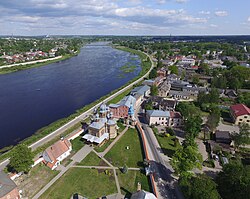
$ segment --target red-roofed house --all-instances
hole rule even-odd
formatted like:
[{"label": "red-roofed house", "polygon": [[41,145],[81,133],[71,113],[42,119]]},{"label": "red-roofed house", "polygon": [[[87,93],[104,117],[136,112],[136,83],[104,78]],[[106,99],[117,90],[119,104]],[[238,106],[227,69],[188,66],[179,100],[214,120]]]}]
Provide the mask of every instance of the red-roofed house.
[{"label": "red-roofed house", "polygon": [[235,104],[237,105],[232,105],[230,108],[231,115],[235,124],[238,125],[244,122],[248,124],[250,124],[250,110],[246,105],[242,104]]},{"label": "red-roofed house", "polygon": [[43,153],[44,163],[53,170],[59,165],[60,165],[60,162],[68,156],[69,156],[72,149],[72,146],[70,142],[66,139],[61,139],[51,146],[46,149]]}]

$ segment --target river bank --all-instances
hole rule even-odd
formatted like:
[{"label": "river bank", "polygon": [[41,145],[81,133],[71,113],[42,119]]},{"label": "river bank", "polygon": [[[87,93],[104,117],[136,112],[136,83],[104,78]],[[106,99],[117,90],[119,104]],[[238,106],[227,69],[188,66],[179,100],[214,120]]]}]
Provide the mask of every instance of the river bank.
[{"label": "river bank", "polygon": [[[29,145],[39,140],[55,131],[57,129],[66,124],[72,120],[79,117],[82,113],[87,111],[92,107],[103,101],[115,93],[123,89],[132,83],[139,79],[148,72],[151,66],[151,62],[149,58],[143,53],[142,52],[131,49],[120,47],[119,51],[120,50],[122,50],[136,54],[140,57],[141,61],[141,71],[139,75],[135,78],[131,80],[121,87],[120,88],[113,91],[106,95],[76,111],[76,112],[65,118],[58,120],[43,128],[39,130],[34,134],[28,138],[22,141],[21,142],[27,145]],[[9,154],[9,152],[5,153],[0,156],[0,160],[2,160],[8,158]],[[116,97],[122,98],[121,97],[122,94],[121,94]]]},{"label": "river bank", "polygon": [[13,72],[15,72],[32,68],[43,66],[53,63],[54,63],[65,60],[77,55],[80,52],[76,52],[78,53],[64,55],[49,59],[46,59],[46,61],[42,60],[31,61],[37,63],[30,63],[28,62],[20,63],[13,65],[0,66],[0,74],[5,74]]}]

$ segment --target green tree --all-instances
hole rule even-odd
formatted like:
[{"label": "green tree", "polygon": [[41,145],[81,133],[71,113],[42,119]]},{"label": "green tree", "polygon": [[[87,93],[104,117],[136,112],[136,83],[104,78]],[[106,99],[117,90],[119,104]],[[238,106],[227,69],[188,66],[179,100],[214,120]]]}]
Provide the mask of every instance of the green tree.
[{"label": "green tree", "polygon": [[202,158],[201,154],[196,150],[198,149],[192,146],[188,146],[186,147],[182,147],[178,149],[177,149],[172,158],[171,163],[172,166],[176,173],[182,175],[186,175],[187,172],[189,172],[195,168],[197,168],[201,169]]},{"label": "green tree", "polygon": [[153,110],[153,108],[152,101],[149,101],[145,104],[144,109],[147,110]]},{"label": "green tree", "polygon": [[158,87],[155,85],[153,85],[150,90],[151,90],[151,95],[153,96],[157,96],[158,94]]},{"label": "green tree", "polygon": [[196,116],[187,117],[189,118],[185,121],[184,122],[184,128],[186,133],[186,137],[193,139],[195,139],[198,135],[201,130],[202,120],[200,116],[198,115],[194,115]]},{"label": "green tree", "polygon": [[250,126],[248,124],[244,123],[243,122],[240,126],[240,128],[239,133],[235,133],[233,134],[233,138],[235,145],[237,148],[242,145],[242,146],[250,144]]},{"label": "green tree", "polygon": [[178,67],[176,65],[172,65],[171,67],[170,65],[168,69],[170,70],[171,74],[175,74],[178,75]]},{"label": "green tree", "polygon": [[30,148],[23,144],[18,144],[20,145],[15,146],[11,152],[10,156],[10,160],[9,167],[13,170],[17,172],[22,172],[28,173],[31,168],[31,166],[34,162],[33,160],[34,156]]},{"label": "green tree", "polygon": [[157,69],[155,68],[153,68],[149,74],[149,78],[152,79],[157,77]]},{"label": "green tree", "polygon": [[220,120],[221,112],[220,114],[220,109],[216,106],[214,106],[211,110],[211,111],[207,119],[207,126],[208,126],[210,130],[214,130],[218,125]]},{"label": "green tree", "polygon": [[196,176],[192,176],[191,178],[187,178],[185,177],[180,179],[180,184],[179,182],[182,191],[186,199],[219,199],[221,198],[216,188],[217,188],[217,184],[209,177],[204,174],[200,174]]},{"label": "green tree", "polygon": [[188,117],[191,117],[196,115],[200,115],[200,109],[193,104],[194,103],[186,102],[179,102],[177,106],[176,107],[176,111],[179,111],[182,115],[185,121]]},{"label": "green tree", "polygon": [[219,103],[219,97],[220,97],[218,89],[214,88],[212,88],[208,96],[210,104],[211,103],[215,103],[215,104]]},{"label": "green tree", "polygon": [[223,170],[218,175],[216,179],[216,181],[218,185],[218,190],[223,199],[233,199],[237,198],[244,199],[249,199],[250,193],[250,167],[249,165],[245,166],[239,163],[231,163],[224,165]]},{"label": "green tree", "polygon": [[195,84],[199,84],[199,77],[200,76],[196,75],[192,77],[192,82]]}]

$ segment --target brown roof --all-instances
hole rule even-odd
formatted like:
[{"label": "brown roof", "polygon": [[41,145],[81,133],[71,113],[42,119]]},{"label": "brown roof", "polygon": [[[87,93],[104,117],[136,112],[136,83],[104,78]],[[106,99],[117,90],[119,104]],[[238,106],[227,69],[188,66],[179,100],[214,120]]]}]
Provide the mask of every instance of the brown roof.
[{"label": "brown roof", "polygon": [[69,149],[71,145],[71,143],[67,140],[69,139],[62,139],[56,142],[56,143],[49,147],[45,150],[52,161],[54,160],[54,161],[60,156],[69,150]]},{"label": "brown roof", "polygon": [[182,118],[181,114],[178,112],[170,111],[170,117],[173,118]]},{"label": "brown roof", "polygon": [[231,109],[234,113],[236,117],[244,115],[250,115],[250,109],[246,106],[243,104],[235,104],[237,105],[233,105],[230,107]]}]

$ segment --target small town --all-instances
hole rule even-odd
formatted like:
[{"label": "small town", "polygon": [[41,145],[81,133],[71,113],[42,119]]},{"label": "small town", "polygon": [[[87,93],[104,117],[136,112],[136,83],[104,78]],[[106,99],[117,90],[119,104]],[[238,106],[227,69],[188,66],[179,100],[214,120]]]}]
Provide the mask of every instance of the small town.
[{"label": "small town", "polygon": [[250,27],[249,2],[241,0],[236,1],[174,0],[130,0],[126,1],[106,0],[71,1],[67,0],[25,0],[0,2],[0,113],[0,199],[250,199]]},{"label": "small town", "polygon": [[[133,49],[143,48],[144,62],[151,64],[149,72],[136,82],[129,85],[125,92],[119,93],[114,97],[103,100],[81,115],[81,119],[63,133],[57,134],[36,147],[20,144],[13,148],[12,155],[6,168],[1,173],[1,198],[59,198],[63,195],[67,198],[178,198],[187,197],[184,188],[192,191],[193,187],[188,182],[210,184],[205,187],[196,188],[198,193],[203,194],[212,192],[215,199],[220,197],[216,187],[226,188],[229,184],[234,182],[224,178],[231,172],[239,171],[239,175],[245,175],[249,158],[249,131],[250,117],[249,98],[249,71],[248,60],[247,46],[242,47],[242,53],[246,60],[240,61],[234,56],[228,56],[224,49],[217,51],[212,51],[212,47],[205,49],[206,43],[204,45],[205,54],[197,55],[202,52],[189,53],[182,52],[186,45],[200,45],[200,43],[190,42],[182,44],[183,48],[176,48],[180,44],[164,42],[163,46],[167,44],[175,46],[166,52],[159,42],[150,42],[146,41],[136,45]],[[113,43],[120,48],[132,48],[129,40],[123,40],[119,43],[114,39]],[[234,78],[234,84],[230,84],[230,78]],[[230,165],[230,169],[225,171],[226,165]],[[156,45],[161,49],[154,50]],[[94,186],[100,189],[90,189]],[[235,84],[236,78],[239,84]]]}]

